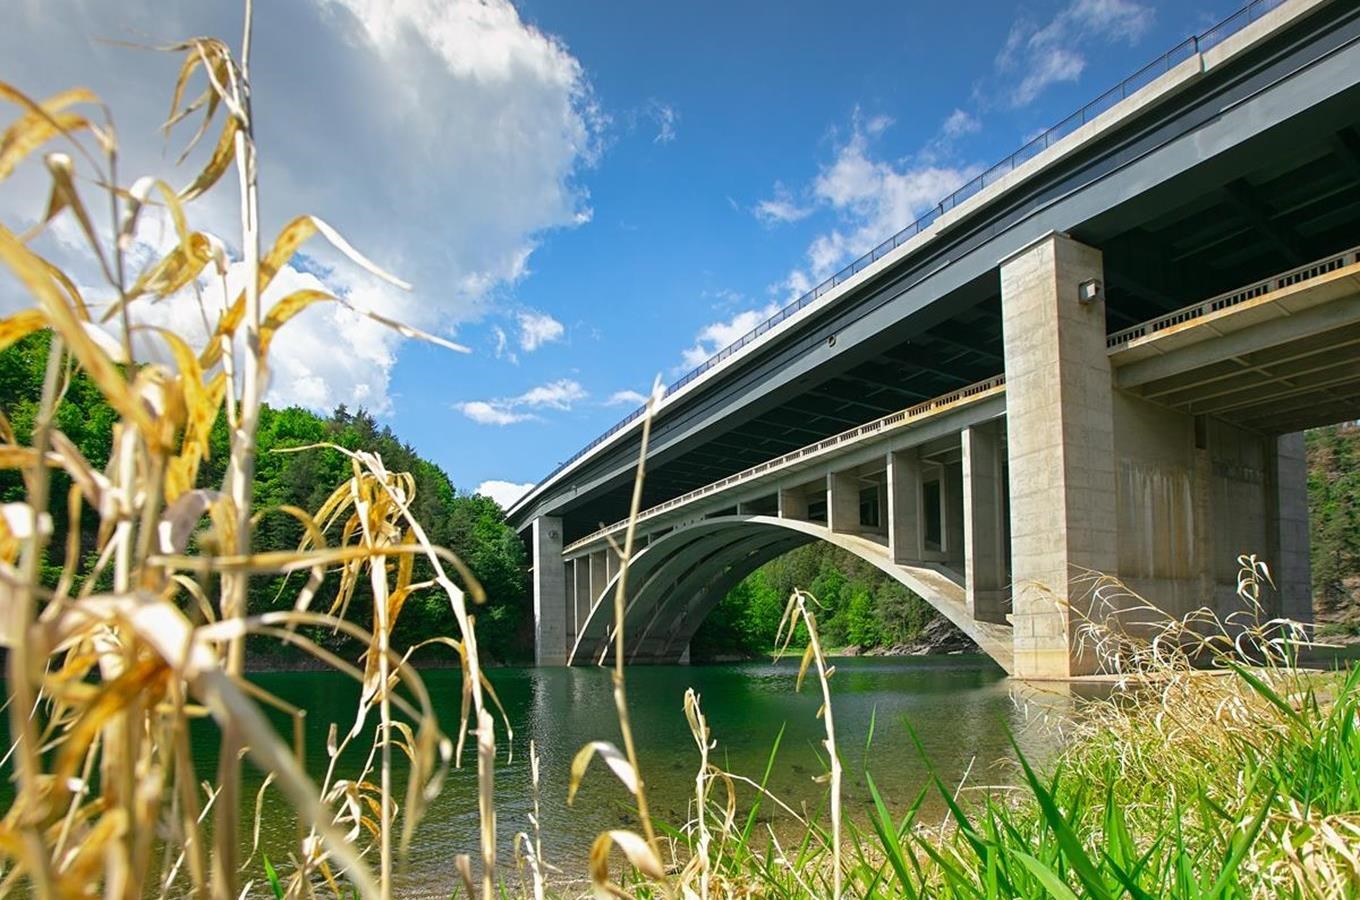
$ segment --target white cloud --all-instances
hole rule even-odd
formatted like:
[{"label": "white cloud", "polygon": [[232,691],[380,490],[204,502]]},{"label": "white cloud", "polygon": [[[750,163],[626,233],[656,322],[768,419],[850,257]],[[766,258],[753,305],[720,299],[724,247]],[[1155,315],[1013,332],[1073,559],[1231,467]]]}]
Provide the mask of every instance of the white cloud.
[{"label": "white cloud", "polygon": [[566,379],[560,379],[553,382],[535,387],[520,396],[509,401],[511,405],[535,407],[547,407],[560,410],[569,410],[575,402],[585,399],[589,395],[577,381]]},{"label": "white cloud", "polygon": [[532,352],[546,343],[560,340],[566,331],[564,325],[550,315],[532,310],[518,312],[516,317],[519,327],[519,346],[526,352]]},{"label": "white cloud", "polygon": [[751,309],[740,312],[728,320],[711,323],[700,330],[696,337],[694,345],[682,353],[682,367],[686,369],[697,367],[717,352],[734,342],[778,311],[780,307],[778,303],[772,303],[761,309]]},{"label": "white cloud", "polygon": [[1042,26],[1026,16],[1016,20],[996,61],[996,69],[1008,86],[1004,96],[1009,105],[1019,107],[1031,103],[1045,90],[1054,84],[1076,81],[1085,69],[1087,58],[1084,52],[1094,40],[1109,42],[1118,41],[1134,44],[1151,28],[1155,13],[1151,7],[1135,0],[1072,0],[1046,24]]},{"label": "white cloud", "polygon": [[[409,298],[371,281],[324,245],[308,244],[307,273],[324,285],[424,329],[443,332],[485,313],[499,286],[524,278],[533,249],[544,232],[589,221],[588,197],[575,178],[597,160],[604,123],[581,65],[560,41],[524,22],[509,0],[279,0],[256,7],[253,104],[260,144],[263,226],[267,242],[292,216],[309,211],[329,221],[367,255],[416,286]],[[172,171],[157,129],[164,117],[179,61],[167,54],[139,52],[98,40],[105,37],[158,45],[199,33],[239,37],[239,4],[133,1],[111,5],[72,0],[19,3],[0,32],[0,52],[27,91],[41,97],[80,83],[94,86],[114,110],[120,141],[120,171],[126,180],[150,172],[182,185],[192,172]],[[402,339],[349,321],[352,315],[333,309],[309,311],[291,325],[287,361],[277,365],[273,396],[320,407],[339,401],[389,407],[388,378]],[[19,227],[43,205],[41,167],[29,164],[6,183],[0,215]],[[237,203],[230,176],[191,211],[191,222],[233,241]],[[213,142],[211,136],[193,158],[201,162]]]},{"label": "white cloud", "polygon": [[751,211],[762,224],[770,225],[795,222],[805,218],[813,212],[812,206],[799,204],[785,185],[776,181],[774,188],[774,197],[759,201]]},{"label": "white cloud", "polygon": [[588,393],[578,382],[568,379],[559,379],[533,388],[518,396],[488,400],[463,401],[455,404],[455,408],[471,420],[480,424],[502,426],[539,419],[533,410],[549,409],[567,412],[576,403],[588,398]]},{"label": "white cloud", "polygon": [[951,120],[957,130],[965,125],[952,114],[939,133],[919,154],[897,162],[876,157],[874,141],[892,122],[882,116],[863,121],[858,111],[853,118],[850,138],[838,147],[833,161],[823,166],[809,188],[814,201],[837,216],[837,223],[832,229],[816,236],[806,250],[806,265],[793,270],[781,285],[792,299],[904,227],[975,174],[979,166],[946,164],[939,161],[946,149]]},{"label": "white cloud", "polygon": [[677,136],[677,127],[680,117],[679,113],[673,106],[653,98],[646,106],[644,112],[653,121],[658,131],[653,139],[653,143],[667,144],[673,142]]},{"label": "white cloud", "polygon": [[951,139],[978,132],[981,128],[981,122],[976,116],[962,109],[956,108],[946,119],[941,128],[941,133],[944,138]]},{"label": "white cloud", "polygon": [[479,424],[503,426],[531,420],[537,417],[529,413],[517,412],[502,405],[496,401],[468,401],[457,404],[456,408],[468,418]]},{"label": "white cloud", "polygon": [[499,326],[492,326],[492,333],[495,343],[494,354],[497,359],[505,358],[514,364],[518,362],[517,356],[508,348],[508,337],[504,329]]},{"label": "white cloud", "polygon": [[504,510],[509,508],[535,486],[534,483],[517,483],[501,480],[487,480],[478,485],[474,493],[494,499]]},{"label": "white cloud", "polygon": [[639,406],[646,402],[647,396],[634,390],[626,389],[615,391],[604,403],[605,406]]}]

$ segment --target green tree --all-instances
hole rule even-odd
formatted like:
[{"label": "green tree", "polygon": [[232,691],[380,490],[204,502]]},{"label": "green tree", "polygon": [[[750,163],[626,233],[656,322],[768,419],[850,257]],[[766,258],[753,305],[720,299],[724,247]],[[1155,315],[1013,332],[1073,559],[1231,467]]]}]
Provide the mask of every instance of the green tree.
[{"label": "green tree", "polygon": [[[341,452],[316,445],[328,444],[379,453],[389,471],[412,473],[417,490],[411,509],[433,542],[455,552],[486,591],[487,603],[474,609],[480,646],[494,660],[524,659],[531,655],[532,637],[527,631],[529,599],[522,542],[506,524],[503,510],[490,498],[458,492],[446,472],[427,460],[364,410],[351,412],[341,405],[328,419],[297,407],[278,409],[261,409],[255,479],[256,551],[287,550],[298,546],[304,527],[284,507],[314,511],[352,475],[351,463]],[[0,406],[17,440],[29,440],[46,366],[50,335],[38,332],[0,352]],[[97,469],[108,465],[116,416],[84,373],[75,371],[56,411],[55,425]],[[457,634],[455,619],[440,591],[424,591],[407,599],[393,639],[405,647],[431,636]],[[295,574],[291,579],[263,578],[250,582],[249,612],[258,613],[290,606],[306,577]],[[220,416],[210,435],[208,455],[200,467],[198,486],[213,490],[222,484],[231,439],[225,418]],[[48,555],[63,553],[69,522],[66,498],[70,481],[60,472],[53,472],[51,513],[56,536]],[[249,645],[257,665],[265,652],[282,664],[299,651],[263,638]],[[356,592],[349,612],[355,621],[371,625],[372,597],[366,581]],[[25,494],[18,471],[0,470],[0,501],[20,500]],[[98,546],[91,515],[83,515],[79,526],[81,558],[91,562]],[[309,630],[307,636],[338,653],[347,654],[358,649],[345,638],[329,631]],[[312,608],[327,608],[335,598],[336,578],[330,578],[314,598]],[[55,586],[62,560],[58,555],[43,564]],[[417,563],[414,581],[426,581],[433,574],[423,559]],[[340,540],[333,531],[327,541]]]}]

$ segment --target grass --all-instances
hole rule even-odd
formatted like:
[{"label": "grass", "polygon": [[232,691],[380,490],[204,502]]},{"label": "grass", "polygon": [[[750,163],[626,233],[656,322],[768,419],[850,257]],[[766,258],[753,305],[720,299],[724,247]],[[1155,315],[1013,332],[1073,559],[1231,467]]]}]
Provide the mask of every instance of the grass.
[{"label": "grass", "polygon": [[[456,557],[431,543],[410,509],[415,481],[370,453],[345,450],[352,472],[317,510],[253,508],[254,433],[277,334],[307,305],[344,299],[310,291],[263,303],[271,278],[304,241],[319,235],[362,268],[390,279],[317,218],[298,216],[267,247],[260,233],[249,72],[250,0],[239,58],[221,41],[202,37],[168,48],[182,57],[166,134],[199,117],[188,147],[215,133],[214,145],[182,191],[154,179],[122,179],[112,121],[93,93],[79,88],[39,101],[0,81],[0,100],[19,110],[0,138],[0,181],[42,146],[52,195],[42,222],[23,234],[0,224],[0,259],[35,305],[0,322],[0,348],[41,330],[52,340],[40,411],[27,444],[0,418],[0,465],[22,472],[27,496],[0,515],[0,639],[7,653],[14,797],[0,822],[0,896],[23,892],[40,897],[243,896],[388,898],[425,807],[442,791],[447,768],[471,756],[477,768],[478,852],[451,859],[468,897],[547,896],[555,892],[536,817],[514,840],[519,876],[497,854],[495,693],[481,670],[473,618],[480,591]],[[833,683],[811,596],[795,591],[780,623],[781,650],[805,632],[798,689],[811,672],[821,693],[826,800],[818,810],[794,809],[767,790],[780,740],[759,777],[724,770],[699,697],[690,692],[683,708],[697,747],[690,820],[667,825],[652,817],[629,715],[621,629],[614,637],[613,692],[623,746],[591,740],[572,761],[572,792],[598,759],[635,797],[635,823],[599,834],[586,861],[561,861],[561,871],[587,871],[594,897],[1216,897],[1342,897],[1360,892],[1360,669],[1326,676],[1296,669],[1292,650],[1304,636],[1291,623],[1259,619],[1268,570],[1246,557],[1238,589],[1251,620],[1221,622],[1207,613],[1134,630],[1103,618],[1082,632],[1109,669],[1128,676],[1119,699],[1083,704],[1067,749],[1051,772],[1037,773],[1021,753],[1012,786],[963,793],[932,777],[950,816],[943,828],[919,821],[924,797],[887,798],[866,771],[871,801],[862,820],[844,809]],[[302,715],[243,679],[242,652],[247,634],[294,644],[363,686],[352,721],[331,723],[326,772],[314,781],[300,765]],[[452,606],[460,633],[427,640],[454,654],[463,672],[462,714],[441,724],[420,678],[390,637],[405,601],[418,591],[439,594]],[[56,413],[76,368],[86,372],[119,415],[109,467],[96,472],[58,429]],[[247,758],[290,803],[299,832],[288,858],[254,859],[253,823],[241,821],[241,766]],[[227,288],[227,241],[189,226],[191,204],[235,171],[241,214],[233,255],[247,271],[241,288]],[[58,215],[73,218],[105,283],[89,299],[31,243]],[[178,334],[136,327],[133,312],[149,301],[197,304],[211,335],[197,347]],[[250,617],[243,605],[248,578],[294,572],[305,576],[286,611]],[[263,514],[293,516],[307,535],[294,552],[255,552],[251,534]],[[234,434],[225,484],[198,484],[208,429],[222,415]],[[211,716],[224,734],[220,766],[210,777],[198,770],[185,738],[192,720]],[[51,503],[99,520],[95,552],[51,532]],[[127,249],[146,220],[159,220],[176,238],[161,256],[136,269]],[[367,647],[360,659],[342,659],[306,639],[302,624],[341,629]],[[1156,614],[1112,580],[1092,575],[1094,597],[1125,613]],[[371,622],[352,622],[348,602],[363,581],[375,599]],[[621,623],[634,530],[628,527],[614,606]],[[292,740],[271,728],[264,707],[283,709],[296,723]],[[341,584],[330,609],[310,608],[323,578]],[[633,497],[634,522],[641,497],[650,406]],[[54,585],[40,577],[49,554],[65,561]],[[898,729],[905,745],[916,740],[910,723],[874,723],[871,730]],[[792,829],[776,831],[759,814],[773,807]],[[209,287],[234,300],[216,309],[202,302]]]},{"label": "grass", "polygon": [[[1131,681],[1117,697],[1083,703],[1066,749],[1047,775],[1035,771],[1018,746],[1014,784],[961,793],[932,774],[934,790],[950,811],[948,826],[928,825],[917,818],[926,793],[892,803],[865,772],[871,800],[863,815],[843,818],[845,860],[836,859],[833,814],[801,822],[802,838],[782,840],[769,826],[762,834],[731,814],[732,800],[711,803],[707,821],[725,825],[672,829],[678,856],[705,856],[710,878],[729,896],[789,897],[1144,898],[1350,897],[1360,891],[1360,667],[1336,673],[1309,672],[1273,664],[1248,668],[1225,659],[1223,671],[1167,670]],[[636,896],[665,896],[650,883],[633,882]],[[887,724],[915,742],[909,721]],[[929,772],[931,765],[917,742],[919,764]]]}]

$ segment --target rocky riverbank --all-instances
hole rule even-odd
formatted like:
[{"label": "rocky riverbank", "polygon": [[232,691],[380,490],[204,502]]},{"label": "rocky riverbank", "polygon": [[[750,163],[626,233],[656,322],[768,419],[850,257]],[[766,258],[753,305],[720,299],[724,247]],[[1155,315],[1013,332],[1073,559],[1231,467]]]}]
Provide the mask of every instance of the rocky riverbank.
[{"label": "rocky riverbank", "polygon": [[980,648],[968,636],[946,619],[941,617],[933,620],[912,640],[894,645],[869,648],[854,646],[844,648],[839,655],[848,656],[912,656],[981,653]]}]

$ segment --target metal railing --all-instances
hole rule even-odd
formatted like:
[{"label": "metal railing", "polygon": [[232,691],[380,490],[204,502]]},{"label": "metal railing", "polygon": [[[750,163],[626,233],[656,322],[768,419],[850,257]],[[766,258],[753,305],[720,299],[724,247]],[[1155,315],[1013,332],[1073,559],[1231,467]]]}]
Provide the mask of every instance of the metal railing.
[{"label": "metal railing", "polygon": [[1290,286],[1306,282],[1360,261],[1360,246],[1258,281],[1111,334],[1107,338],[1107,347],[1112,350],[1121,349],[1133,341],[1228,308]]},{"label": "metal railing", "polygon": [[[898,411],[751,467],[652,507],[639,513],[639,522],[780,468],[856,441],[861,438],[907,424],[914,424],[923,419],[991,394],[1004,387],[1005,375],[998,375]],[[569,553],[627,525],[625,519],[600,529],[564,547],[563,554]]]},{"label": "metal railing", "polygon": [[[666,387],[662,398],[670,396],[863,270],[930,226],[941,216],[1015,170],[1021,165],[1183,62],[1219,43],[1290,0],[1255,0],[1199,35],[1187,38],[1057,124],[1043,132],[1006,158],[957,189],[925,214],[784,307],[741,337]],[[562,471],[641,416],[646,405],[636,409],[557,466],[539,484],[549,481]]]}]

